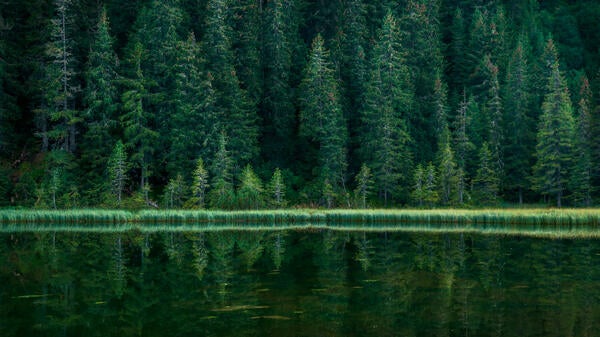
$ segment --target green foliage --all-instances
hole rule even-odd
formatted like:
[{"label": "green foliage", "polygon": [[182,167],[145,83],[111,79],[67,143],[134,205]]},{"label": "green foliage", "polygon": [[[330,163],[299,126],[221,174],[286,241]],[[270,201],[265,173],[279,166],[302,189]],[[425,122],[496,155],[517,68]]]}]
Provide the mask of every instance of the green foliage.
[{"label": "green foliage", "polygon": [[411,197],[413,204],[418,205],[416,206],[422,207],[424,203],[425,197],[425,171],[422,165],[418,164],[414,170],[413,181],[413,188],[412,192]]},{"label": "green foliage", "polygon": [[101,178],[103,177],[104,167],[112,148],[114,134],[118,126],[116,113],[119,106],[119,101],[116,82],[118,78],[116,70],[118,65],[117,57],[113,49],[113,40],[109,33],[109,24],[105,8],[103,8],[100,14],[86,67],[85,78],[84,100],[87,108],[83,113],[83,117],[87,130],[84,134],[81,144],[82,154],[82,162],[88,169],[85,176],[98,185],[102,184]]},{"label": "green foliage", "polygon": [[127,179],[127,173],[129,166],[127,160],[127,155],[123,143],[119,140],[114,147],[111,155],[108,160],[108,169],[111,191],[116,200],[116,205],[120,206],[122,199],[122,194],[124,190]]},{"label": "green foliage", "polygon": [[438,182],[440,193],[440,202],[445,205],[457,202],[459,193],[459,178],[453,151],[452,151],[450,142],[448,140],[445,144],[444,148],[440,149],[439,157]]},{"label": "green foliage", "polygon": [[480,149],[479,158],[479,166],[472,182],[473,186],[473,194],[477,201],[482,205],[491,205],[496,204],[498,200],[499,184],[499,179],[494,168],[494,159],[491,151],[486,141]]},{"label": "green foliage", "polygon": [[329,52],[325,49],[322,37],[318,34],[313,42],[308,64],[304,71],[304,77],[299,88],[301,95],[300,134],[315,143],[318,151],[317,181],[322,183],[327,180],[335,191],[342,189],[345,182],[347,130],[341,107],[338,85],[334,77],[334,71],[329,60]]},{"label": "green foliage", "polygon": [[219,145],[218,150],[212,164],[211,171],[213,177],[212,186],[213,187],[209,194],[209,200],[211,208],[224,209],[229,209],[234,207],[235,199],[235,193],[233,187],[231,172],[231,160],[229,152],[227,148],[227,139],[225,134],[221,132],[219,139]]},{"label": "green foliage", "polygon": [[268,190],[270,197],[270,205],[276,208],[281,208],[286,206],[287,202],[285,198],[286,190],[286,186],[284,182],[282,173],[280,169],[276,168],[270,181],[268,185]]},{"label": "green foliage", "polygon": [[426,205],[430,207],[434,206],[439,201],[438,186],[436,171],[436,168],[431,161],[427,166],[425,170],[425,174],[423,192],[423,200]]},{"label": "green foliage", "polygon": [[406,188],[411,170],[411,161],[412,157],[409,146],[411,139],[407,129],[406,120],[412,100],[412,91],[407,68],[402,57],[402,47],[399,40],[399,31],[393,15],[389,11],[384,20],[374,50],[374,57],[365,95],[365,105],[361,118],[363,123],[362,142],[362,154],[365,163],[372,168],[377,192],[383,199],[386,206],[389,199],[404,199],[407,192]]},{"label": "green foliage", "polygon": [[243,170],[240,179],[241,182],[237,192],[237,196],[238,204],[241,209],[259,209],[265,206],[264,188],[261,180],[254,172],[250,164],[248,164]]},{"label": "green foliage", "polygon": [[591,197],[593,192],[592,179],[593,172],[592,155],[591,149],[593,148],[592,137],[592,96],[588,79],[585,76],[581,78],[581,85],[579,94],[580,98],[577,109],[578,115],[576,123],[576,137],[574,143],[574,164],[571,178],[570,179],[570,188],[573,193],[572,197],[575,204],[589,207],[591,203]]},{"label": "green foliage", "polygon": [[195,169],[192,176],[193,180],[191,188],[192,195],[188,203],[192,205],[193,208],[197,208],[201,209],[205,207],[206,192],[209,186],[209,175],[207,170],[205,169],[203,160],[200,157],[197,161]]},{"label": "green foliage", "polygon": [[164,198],[167,208],[181,208],[183,204],[183,199],[186,192],[186,184],[183,179],[182,175],[177,175],[176,178],[171,178],[168,183],[165,189],[164,194]]},{"label": "green foliage", "polygon": [[555,196],[559,208],[562,204],[562,198],[566,190],[569,176],[573,161],[573,143],[575,127],[571,103],[564,79],[559,69],[558,60],[552,66],[552,72],[549,77],[547,89],[548,93],[545,97],[542,107],[543,114],[541,115],[537,138],[536,155],[537,161],[533,168],[534,173],[533,188],[543,195]]},{"label": "green foliage", "polygon": [[356,198],[359,202],[358,203],[359,207],[363,209],[367,207],[367,201],[368,197],[371,193],[373,188],[373,183],[372,174],[370,169],[367,165],[363,163],[360,170],[357,174],[355,178],[356,187],[354,192]]}]

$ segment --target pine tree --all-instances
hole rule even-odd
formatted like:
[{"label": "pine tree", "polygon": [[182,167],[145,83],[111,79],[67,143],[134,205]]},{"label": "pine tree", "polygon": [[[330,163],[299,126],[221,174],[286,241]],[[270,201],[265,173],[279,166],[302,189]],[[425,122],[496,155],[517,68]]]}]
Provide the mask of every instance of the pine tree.
[{"label": "pine tree", "polygon": [[270,193],[271,205],[277,208],[285,207],[287,203],[285,199],[285,190],[286,188],[283,179],[282,171],[278,168],[276,168],[270,181],[268,187],[269,195]]},{"label": "pine tree", "polygon": [[461,102],[455,118],[455,127],[454,138],[457,166],[457,185],[458,203],[461,204],[465,201],[465,190],[467,174],[467,169],[474,146],[469,137],[470,122],[471,120],[469,107],[475,104],[471,99],[467,100],[466,96],[463,92],[463,99]]},{"label": "pine tree", "polygon": [[209,200],[211,208],[224,209],[233,208],[235,196],[231,173],[231,166],[232,168],[230,153],[227,147],[227,136],[223,131],[219,136],[218,145],[218,150],[212,163],[211,170],[211,175],[213,176],[212,187],[213,187],[209,194]]},{"label": "pine tree", "polygon": [[265,204],[264,195],[264,190],[262,182],[258,176],[254,172],[251,166],[249,164],[243,169],[240,180],[241,182],[237,193],[238,199],[238,205],[243,209],[258,209],[263,208]]},{"label": "pine tree", "polygon": [[525,48],[528,44],[525,36],[520,36],[508,66],[504,98],[505,111],[504,126],[505,143],[504,162],[505,178],[503,184],[508,191],[517,191],[519,204],[523,204],[523,192],[529,185],[528,179],[530,175],[531,157],[533,150],[533,139],[531,129],[531,122],[529,109],[531,100],[530,93],[530,77]]},{"label": "pine tree", "polygon": [[[141,66],[142,55],[144,51],[141,44],[137,43],[131,51],[127,61],[131,74],[123,81],[126,88],[122,98],[124,113],[121,117],[121,120],[124,131],[125,145],[131,154],[131,161],[133,165],[138,171],[138,176],[140,180],[140,191],[147,191],[148,178],[150,177],[150,163],[151,157],[155,149],[153,146],[154,140],[158,137],[158,133],[153,129],[151,124],[152,116],[145,108],[149,95],[146,88],[146,80],[142,71]],[[148,195],[144,193],[145,201],[149,202]]]},{"label": "pine tree", "polygon": [[337,83],[334,78],[334,73],[329,58],[329,52],[325,49],[323,40],[319,34],[313,42],[309,61],[304,71],[304,77],[299,89],[301,99],[300,122],[300,134],[318,145],[318,171],[321,184],[327,180],[334,190],[338,191],[344,187],[346,166],[346,153],[347,131],[341,108]]},{"label": "pine tree", "polygon": [[537,137],[536,156],[537,160],[533,168],[534,174],[533,189],[546,196],[555,196],[558,208],[562,206],[562,198],[567,187],[568,175],[572,167],[573,152],[574,122],[571,102],[565,81],[559,69],[559,64],[557,60],[552,66],[552,71],[548,79],[547,92],[542,107],[542,113],[540,120]]},{"label": "pine tree", "polygon": [[435,102],[431,99],[434,94],[435,82],[439,73],[444,70],[444,62],[442,52],[442,46],[439,17],[441,1],[437,0],[408,0],[403,14],[399,16],[398,25],[401,39],[402,49],[397,51],[404,53],[404,62],[409,70],[410,79],[413,89],[413,101],[409,108],[409,113],[404,116],[411,137],[414,141],[410,145],[415,159],[420,161],[429,160],[433,157],[437,139],[430,137],[435,125],[435,118],[436,109]]},{"label": "pine tree", "polygon": [[438,184],[440,191],[440,201],[444,204],[449,204],[457,200],[458,178],[456,164],[454,157],[454,152],[452,151],[450,141],[446,141],[443,149],[440,149],[439,158],[439,165]]},{"label": "pine tree", "polygon": [[42,125],[39,133],[42,137],[43,151],[47,151],[50,144],[53,150],[64,150],[68,152],[75,152],[77,128],[80,119],[79,112],[75,110],[75,94],[79,91],[79,87],[74,84],[75,70],[74,72],[73,40],[71,34],[72,25],[71,8],[71,0],[55,0],[55,16],[50,25],[51,39],[46,46],[46,54],[47,58],[45,68],[44,104],[39,110]]},{"label": "pine tree", "polygon": [[234,169],[243,162],[253,161],[258,152],[258,138],[257,115],[247,92],[241,88],[235,69],[235,59],[232,47],[232,29],[230,25],[231,9],[227,0],[209,0],[207,6],[205,33],[203,37],[201,49],[205,57],[205,69],[213,80],[212,85],[215,91],[215,107],[219,114],[217,120],[221,129],[229,136],[228,144]]},{"label": "pine tree", "polygon": [[578,205],[589,207],[591,204],[591,197],[593,192],[592,183],[593,167],[591,150],[593,146],[592,133],[592,96],[588,79],[582,75],[581,81],[578,106],[578,117],[576,123],[577,128],[576,137],[574,140],[574,165],[570,184],[570,188],[573,193],[573,201]]},{"label": "pine tree", "polygon": [[185,193],[185,183],[181,174],[177,174],[176,178],[171,178],[168,183],[165,189],[164,195],[165,203],[168,208],[178,208],[182,206],[182,200]]},{"label": "pine tree", "polygon": [[425,170],[425,175],[423,193],[423,200],[428,207],[433,207],[439,200],[437,181],[436,169],[432,162],[429,162]]},{"label": "pine tree", "polygon": [[205,207],[205,200],[206,192],[209,186],[208,179],[209,178],[208,171],[205,169],[203,159],[199,158],[196,163],[196,167],[193,173],[193,182],[191,187],[192,191],[192,195],[191,202],[195,208],[199,208],[201,209]]},{"label": "pine tree", "polygon": [[479,157],[479,165],[475,177],[472,182],[473,184],[473,192],[478,202],[483,205],[489,205],[494,204],[498,201],[499,182],[494,167],[494,159],[491,151],[487,143],[485,141],[480,150]]},{"label": "pine tree", "polygon": [[264,154],[267,160],[275,165],[289,165],[293,160],[294,149],[295,115],[294,97],[292,86],[292,71],[295,36],[297,35],[297,26],[294,31],[293,16],[296,10],[296,0],[274,0],[267,3],[266,20],[266,26],[264,39],[265,43],[263,50],[264,76],[264,96],[262,101],[263,139],[262,143]]},{"label": "pine tree", "polygon": [[407,130],[406,121],[408,110],[412,102],[412,92],[407,69],[403,62],[396,22],[391,13],[388,13],[384,20],[377,44],[374,49],[374,56],[370,78],[365,96],[365,107],[362,113],[363,130],[362,139],[362,151],[364,162],[372,168],[377,192],[382,198],[386,207],[389,199],[399,197],[405,198],[407,190],[401,186],[407,186],[409,175],[411,171],[411,154],[409,148],[411,140]]},{"label": "pine tree", "polygon": [[118,107],[118,96],[116,83],[117,79],[117,57],[112,48],[113,40],[109,33],[109,24],[105,8],[103,8],[99,18],[94,38],[86,66],[85,78],[84,101],[87,108],[82,112],[87,130],[83,136],[81,147],[82,151],[82,161],[87,169],[87,175],[90,180],[99,180],[102,176],[103,166],[107,159],[110,152],[114,134],[117,128],[116,114]]},{"label": "pine tree", "polygon": [[371,170],[367,165],[363,163],[360,170],[355,178],[356,185],[355,194],[357,198],[360,202],[359,207],[364,209],[367,205],[367,199],[372,189],[372,183],[373,185]]},{"label": "pine tree", "polygon": [[418,164],[415,169],[413,176],[413,190],[411,196],[412,200],[417,206],[422,207],[424,202],[425,196],[425,184],[426,182],[425,171],[422,165]]},{"label": "pine tree", "polygon": [[171,175],[184,174],[193,170],[196,158],[200,156],[204,158],[213,158],[217,150],[217,145],[210,141],[218,136],[220,123],[219,118],[219,113],[215,104],[216,94],[212,84],[212,77],[201,71],[200,49],[192,32],[186,41],[182,41],[178,43],[175,71],[176,75],[174,99],[175,110],[169,119],[170,128],[169,133],[170,144],[167,168]]},{"label": "pine tree", "polygon": [[502,131],[503,113],[502,101],[500,96],[499,71],[497,66],[493,64],[489,55],[485,55],[484,62],[486,70],[485,72],[487,80],[487,99],[484,110],[484,114],[487,115],[488,122],[487,129],[489,130],[487,138],[492,158],[492,167],[497,180],[501,182],[504,165],[503,154],[503,148],[504,136]]},{"label": "pine tree", "polygon": [[117,206],[120,206],[122,199],[122,194],[124,190],[127,179],[127,173],[128,169],[127,156],[123,143],[119,140],[115,145],[112,151],[112,153],[108,160],[108,169],[111,192],[115,197]]}]

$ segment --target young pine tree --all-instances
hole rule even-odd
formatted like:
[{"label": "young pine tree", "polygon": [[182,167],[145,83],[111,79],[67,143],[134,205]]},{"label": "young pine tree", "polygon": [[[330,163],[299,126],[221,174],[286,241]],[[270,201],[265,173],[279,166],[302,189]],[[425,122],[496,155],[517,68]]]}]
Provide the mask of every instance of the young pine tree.
[{"label": "young pine tree", "polygon": [[492,153],[486,141],[484,142],[481,148],[479,156],[480,163],[476,173],[476,175],[472,182],[473,184],[473,191],[478,202],[483,205],[492,205],[496,203],[498,199],[499,183],[494,167],[494,161]]},{"label": "young pine tree", "polygon": [[373,183],[371,171],[367,165],[363,163],[360,170],[355,178],[356,184],[355,195],[359,203],[359,207],[363,209],[367,207],[367,198],[371,192]]},{"label": "young pine tree", "polygon": [[270,181],[268,187],[272,207],[279,208],[284,207],[287,203],[285,199],[285,186],[282,173],[280,169],[276,168]]},{"label": "young pine tree", "polygon": [[248,164],[242,171],[240,180],[241,182],[237,193],[238,205],[243,209],[258,209],[263,208],[265,204],[263,184],[259,177],[255,174],[250,164]]},{"label": "young pine tree", "polygon": [[234,207],[235,192],[234,192],[231,173],[231,161],[230,154],[227,148],[227,136],[222,132],[219,137],[218,150],[213,161],[211,168],[211,173],[213,177],[212,187],[213,187],[209,194],[209,200],[211,208],[222,209],[229,209]]},{"label": "young pine tree", "polygon": [[193,182],[191,187],[192,193],[191,202],[194,208],[198,208],[203,209],[205,206],[205,202],[206,192],[209,186],[208,179],[209,177],[208,172],[205,168],[202,158],[199,158],[196,163],[196,167],[193,173]]},{"label": "young pine tree", "polygon": [[424,202],[425,196],[425,171],[422,165],[418,164],[414,171],[413,180],[413,190],[411,196],[413,203],[418,206],[422,207]]},{"label": "young pine tree", "polygon": [[111,155],[108,160],[108,167],[107,167],[109,175],[110,187],[111,192],[115,198],[116,205],[120,206],[122,199],[122,194],[124,190],[127,179],[127,173],[128,169],[127,156],[123,143],[119,140],[114,147]]},{"label": "young pine tree", "polygon": [[436,169],[432,162],[430,162],[425,170],[425,175],[423,193],[423,200],[428,207],[432,207],[439,202],[439,198],[437,180]]}]

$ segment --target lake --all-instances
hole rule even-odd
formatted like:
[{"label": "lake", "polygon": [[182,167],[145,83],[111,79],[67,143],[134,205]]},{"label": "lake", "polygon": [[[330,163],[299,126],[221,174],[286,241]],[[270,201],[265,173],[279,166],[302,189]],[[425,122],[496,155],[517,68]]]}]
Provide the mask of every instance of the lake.
[{"label": "lake", "polygon": [[281,231],[211,231],[143,232],[138,230],[107,233],[51,232],[0,233],[0,336],[389,336],[594,336],[600,333],[600,241],[589,239],[548,239],[511,235],[484,235],[473,233],[426,233],[336,231],[320,229]]}]

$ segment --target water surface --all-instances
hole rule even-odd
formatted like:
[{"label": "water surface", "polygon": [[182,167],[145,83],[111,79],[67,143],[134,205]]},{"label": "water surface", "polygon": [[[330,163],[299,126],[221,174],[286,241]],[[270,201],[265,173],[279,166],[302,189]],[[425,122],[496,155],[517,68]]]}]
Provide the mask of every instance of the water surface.
[{"label": "water surface", "polygon": [[0,234],[0,336],[592,336],[600,334],[600,241],[579,239],[554,240],[522,237],[450,233],[374,233],[319,230],[295,231],[235,231],[143,233],[139,231],[112,233],[41,232]]}]

